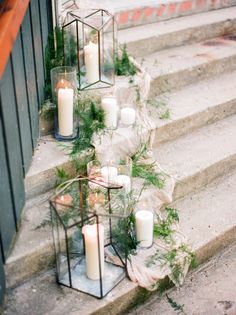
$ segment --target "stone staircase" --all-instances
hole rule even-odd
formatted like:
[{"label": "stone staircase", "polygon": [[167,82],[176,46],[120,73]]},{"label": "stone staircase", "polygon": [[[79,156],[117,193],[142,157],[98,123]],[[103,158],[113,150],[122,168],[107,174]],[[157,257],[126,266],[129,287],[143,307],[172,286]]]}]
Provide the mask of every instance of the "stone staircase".
[{"label": "stone staircase", "polygon": [[[168,107],[171,113],[171,119],[167,120],[156,119],[154,152],[157,160],[168,173],[174,175],[177,180],[174,192],[174,206],[180,209],[180,226],[182,231],[188,237],[200,263],[205,261],[236,239],[236,196],[235,192],[236,170],[236,34],[236,7],[232,7],[180,17],[164,21],[139,26],[119,31],[119,42],[127,44],[128,52],[139,61],[151,76],[151,97],[158,100],[166,96],[166,81],[168,86]],[[73,174],[72,166],[67,155],[49,135],[41,138],[25,181],[27,201],[22,217],[20,229],[10,256],[7,260],[5,268],[7,277],[8,293],[6,299],[4,315],[47,315],[81,314],[85,315],[98,314],[122,314],[128,309],[148,296],[146,292],[133,283],[126,279],[101,301],[84,294],[56,285],[53,268],[54,256],[51,231],[50,227],[36,228],[48,214],[48,199],[54,186],[56,178],[55,171],[57,167],[63,167]],[[228,7],[236,2],[221,1]],[[192,1],[177,1],[179,6]],[[217,2],[220,8],[221,2]]]}]

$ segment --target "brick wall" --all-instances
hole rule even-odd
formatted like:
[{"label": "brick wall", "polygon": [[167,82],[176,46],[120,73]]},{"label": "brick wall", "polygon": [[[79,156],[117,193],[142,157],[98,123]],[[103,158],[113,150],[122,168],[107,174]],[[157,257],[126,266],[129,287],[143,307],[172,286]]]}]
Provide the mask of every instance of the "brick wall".
[{"label": "brick wall", "polygon": [[[150,23],[162,20],[166,20],[172,18],[206,11],[228,7],[236,4],[236,0],[187,0],[185,1],[163,1],[163,4],[159,4],[158,6],[148,6],[140,8],[140,7],[135,8],[135,7],[130,10],[126,11],[117,12],[116,15],[119,28],[125,28],[137,25],[141,25],[143,24]],[[139,1],[135,1],[136,4]]]}]

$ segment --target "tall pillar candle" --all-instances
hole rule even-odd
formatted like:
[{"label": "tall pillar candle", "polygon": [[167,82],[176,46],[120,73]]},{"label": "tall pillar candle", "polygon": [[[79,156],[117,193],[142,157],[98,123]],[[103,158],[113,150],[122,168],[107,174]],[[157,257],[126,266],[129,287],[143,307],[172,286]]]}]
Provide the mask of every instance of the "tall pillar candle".
[{"label": "tall pillar candle", "polygon": [[69,88],[59,88],[58,91],[58,120],[59,134],[62,136],[69,136],[73,134],[73,101],[74,93],[73,89]]},{"label": "tall pillar candle", "polygon": [[105,124],[108,129],[113,129],[117,128],[118,114],[118,110],[117,101],[115,97],[111,96],[106,96],[102,98],[101,102],[101,106],[105,113]]},{"label": "tall pillar candle", "polygon": [[[104,272],[104,229],[103,225],[99,224],[94,224],[92,225],[86,225],[82,228],[82,232],[84,236],[85,244],[86,266],[87,277],[93,280],[98,280],[100,277],[100,267],[101,269],[101,276],[103,276]],[[99,243],[98,240],[98,230],[99,232]]]},{"label": "tall pillar candle", "polygon": [[103,179],[106,183],[110,183],[115,184],[117,183],[117,179],[118,171],[116,167],[110,166],[105,166],[103,167],[102,167],[101,171],[101,175]]},{"label": "tall pillar candle", "polygon": [[140,210],[136,212],[135,216],[136,236],[137,241],[140,242],[140,247],[149,247],[152,245],[153,241],[153,235],[154,219],[153,214],[151,211],[145,210]]},{"label": "tall pillar candle", "polygon": [[99,81],[99,59],[98,48],[98,44],[97,44],[90,42],[89,43],[89,44],[85,46],[84,45],[85,58],[85,62],[87,83],[91,84],[95,82]]}]

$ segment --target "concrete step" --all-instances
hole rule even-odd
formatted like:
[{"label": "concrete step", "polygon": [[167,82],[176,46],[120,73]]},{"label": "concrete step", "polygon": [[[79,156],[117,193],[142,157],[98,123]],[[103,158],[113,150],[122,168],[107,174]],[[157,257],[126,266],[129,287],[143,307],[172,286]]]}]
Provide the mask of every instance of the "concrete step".
[{"label": "concrete step", "polygon": [[134,57],[144,57],[147,55],[161,50],[202,41],[212,38],[234,33],[236,32],[236,7],[229,8],[192,15],[145,25],[135,27],[119,31],[118,36],[119,42],[121,45],[126,44],[129,54]]},{"label": "concrete step", "polygon": [[[236,314],[236,295],[235,291],[236,281],[235,271],[236,267],[236,243],[228,247],[202,266],[189,275],[183,287],[182,286],[179,290],[173,289],[168,292],[168,296],[179,305],[183,305],[183,310],[185,314],[212,315],[221,315],[225,314],[232,315]],[[161,299],[157,296],[154,296],[144,305],[134,309],[127,314],[131,315],[151,315],[155,314],[176,315],[176,313],[164,295]]]},{"label": "concrete step", "polygon": [[56,170],[58,167],[62,167],[71,174],[73,171],[71,162],[70,162],[68,154],[69,150],[66,150],[65,143],[59,142],[55,140],[52,136],[46,136],[40,138],[36,149],[34,154],[30,168],[26,176],[25,181],[26,199],[28,199],[38,195],[46,192],[54,187],[57,179]]},{"label": "concrete step", "polygon": [[[211,39],[200,43],[165,50],[151,54],[145,57],[142,65],[151,76],[152,80],[151,85],[151,93],[150,97],[153,97],[167,91],[172,91],[177,90],[185,86],[210,77],[222,75],[222,73],[235,69],[236,65],[236,44],[235,37],[231,35],[231,37]],[[139,58],[137,62],[141,62],[141,58]]]},{"label": "concrete step", "polygon": [[213,1],[209,0],[143,0],[136,1],[130,0],[100,0],[99,2],[95,0],[83,0],[81,3],[81,7],[98,8],[105,8],[111,12],[115,14],[119,29],[127,28],[139,25],[147,24],[159,21],[172,19],[180,16],[184,16],[191,15],[196,13],[234,6],[236,4],[234,0],[217,0]]},{"label": "concrete step", "polygon": [[[157,160],[164,169],[170,174],[176,177],[177,180],[174,192],[174,200],[178,199],[188,194],[202,189],[215,179],[229,173],[232,169],[236,167],[236,144],[235,140],[236,124],[236,114],[216,123],[195,131],[189,135],[183,136],[174,141],[163,144],[156,147],[155,153]],[[48,226],[35,230],[35,229],[47,215],[48,211],[47,194],[28,201],[22,216],[22,221],[20,230],[12,252],[6,263],[6,269],[8,277],[8,287],[13,286],[28,278],[32,275],[48,268],[51,264],[54,258],[53,256],[51,230]]]},{"label": "concrete step", "polygon": [[[9,290],[5,307],[5,315],[24,315],[28,314],[41,315],[45,314],[50,315],[78,314],[76,315],[122,314],[140,300],[144,300],[148,295],[135,284],[126,279],[119,284],[109,295],[102,300],[98,300],[89,296],[64,287],[58,286],[55,281],[54,271],[52,271],[35,278],[34,278],[18,287],[13,290]],[[236,213],[235,209],[236,199],[235,189],[236,173],[235,171],[229,175],[216,180],[203,191],[188,196],[184,199],[174,204],[180,211],[180,224],[181,230],[189,239],[192,246],[196,252],[199,262],[202,262],[210,257],[218,251],[235,240],[236,230]]]},{"label": "concrete step", "polygon": [[236,166],[236,142],[235,138],[236,130],[236,114],[215,123],[204,127],[170,142],[161,145],[157,145],[155,151],[155,157],[165,171],[174,176],[177,180],[174,192],[174,200],[178,199],[193,191],[202,189],[208,184],[216,178],[228,173]]},{"label": "concrete step", "polygon": [[[157,104],[162,101],[166,102],[166,108],[168,108],[170,112],[170,119],[164,119],[156,118],[156,143],[158,144],[170,141],[190,132],[196,129],[215,122],[226,117],[236,113],[236,90],[235,88],[236,72],[224,74],[218,77],[204,80],[194,84],[189,85],[178,91],[173,92],[167,95],[161,95],[156,97]],[[155,113],[153,113],[153,117],[155,117]]]},{"label": "concrete step", "polygon": [[37,228],[46,218],[50,218],[49,205],[48,200],[53,193],[53,191],[48,192],[31,199],[27,201],[22,213],[20,229],[16,236],[15,242],[10,255],[7,259],[5,267],[8,287],[12,287],[29,278],[37,273],[51,269],[54,263],[54,252],[51,227],[47,225],[46,227]]},{"label": "concrete step", "polygon": [[[56,141],[51,135],[39,138],[38,146],[35,151],[31,165],[25,179],[26,199],[28,200],[41,194],[45,193],[54,187],[57,180],[57,168],[62,168],[70,175],[75,175],[75,169],[72,161],[69,154],[70,153],[71,143],[67,142],[60,142]],[[84,159],[90,155],[93,155],[93,149],[89,149],[85,152],[81,153],[78,157],[78,159]]]},{"label": "concrete step", "polygon": [[[152,117],[155,117],[156,133],[156,143],[163,143],[174,139],[195,129],[214,122],[236,113],[236,91],[234,84],[236,77],[236,72],[225,74],[218,78],[210,79],[194,84],[188,86],[179,91],[157,97],[157,102],[163,99],[167,99],[167,106],[171,113],[171,119],[165,120],[158,118],[158,114],[156,109],[152,109]],[[27,199],[32,198],[38,195],[46,192],[54,187],[56,180],[56,167],[64,167],[69,173],[73,173],[73,167],[68,155],[68,151],[51,137],[47,136],[40,139],[38,147],[36,150],[31,166],[25,180],[26,192]]]}]

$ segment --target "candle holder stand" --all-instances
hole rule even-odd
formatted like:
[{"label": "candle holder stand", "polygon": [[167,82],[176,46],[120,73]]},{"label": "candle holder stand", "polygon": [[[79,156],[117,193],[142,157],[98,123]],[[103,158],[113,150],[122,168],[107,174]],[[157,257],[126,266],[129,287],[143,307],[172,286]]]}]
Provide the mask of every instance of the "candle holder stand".
[{"label": "candle holder stand", "polygon": [[54,118],[54,122],[55,138],[62,141],[72,140],[78,137],[79,128],[78,127],[78,119],[76,114],[75,116],[75,108],[77,96],[77,81],[76,68],[69,66],[65,66],[63,67],[56,67],[51,70],[51,77],[52,93],[53,103],[56,105]]},{"label": "candle holder stand", "polygon": [[106,10],[100,9],[95,10],[74,10],[67,13],[66,20],[62,28],[63,30],[64,50],[65,64],[75,66],[78,72],[78,88],[81,90],[95,89],[109,87],[114,85],[115,71],[115,55],[116,49],[115,45],[116,41],[116,23],[113,15]]},{"label": "candle holder stand", "polygon": [[[58,283],[96,297],[100,299],[109,293],[120,281],[126,277],[127,249],[126,245],[129,213],[120,195],[123,186],[111,184],[95,179],[76,178],[70,182],[54,196],[50,200],[50,204],[54,245],[56,260],[56,270]],[[89,188],[91,183],[96,184],[96,190]]]}]

